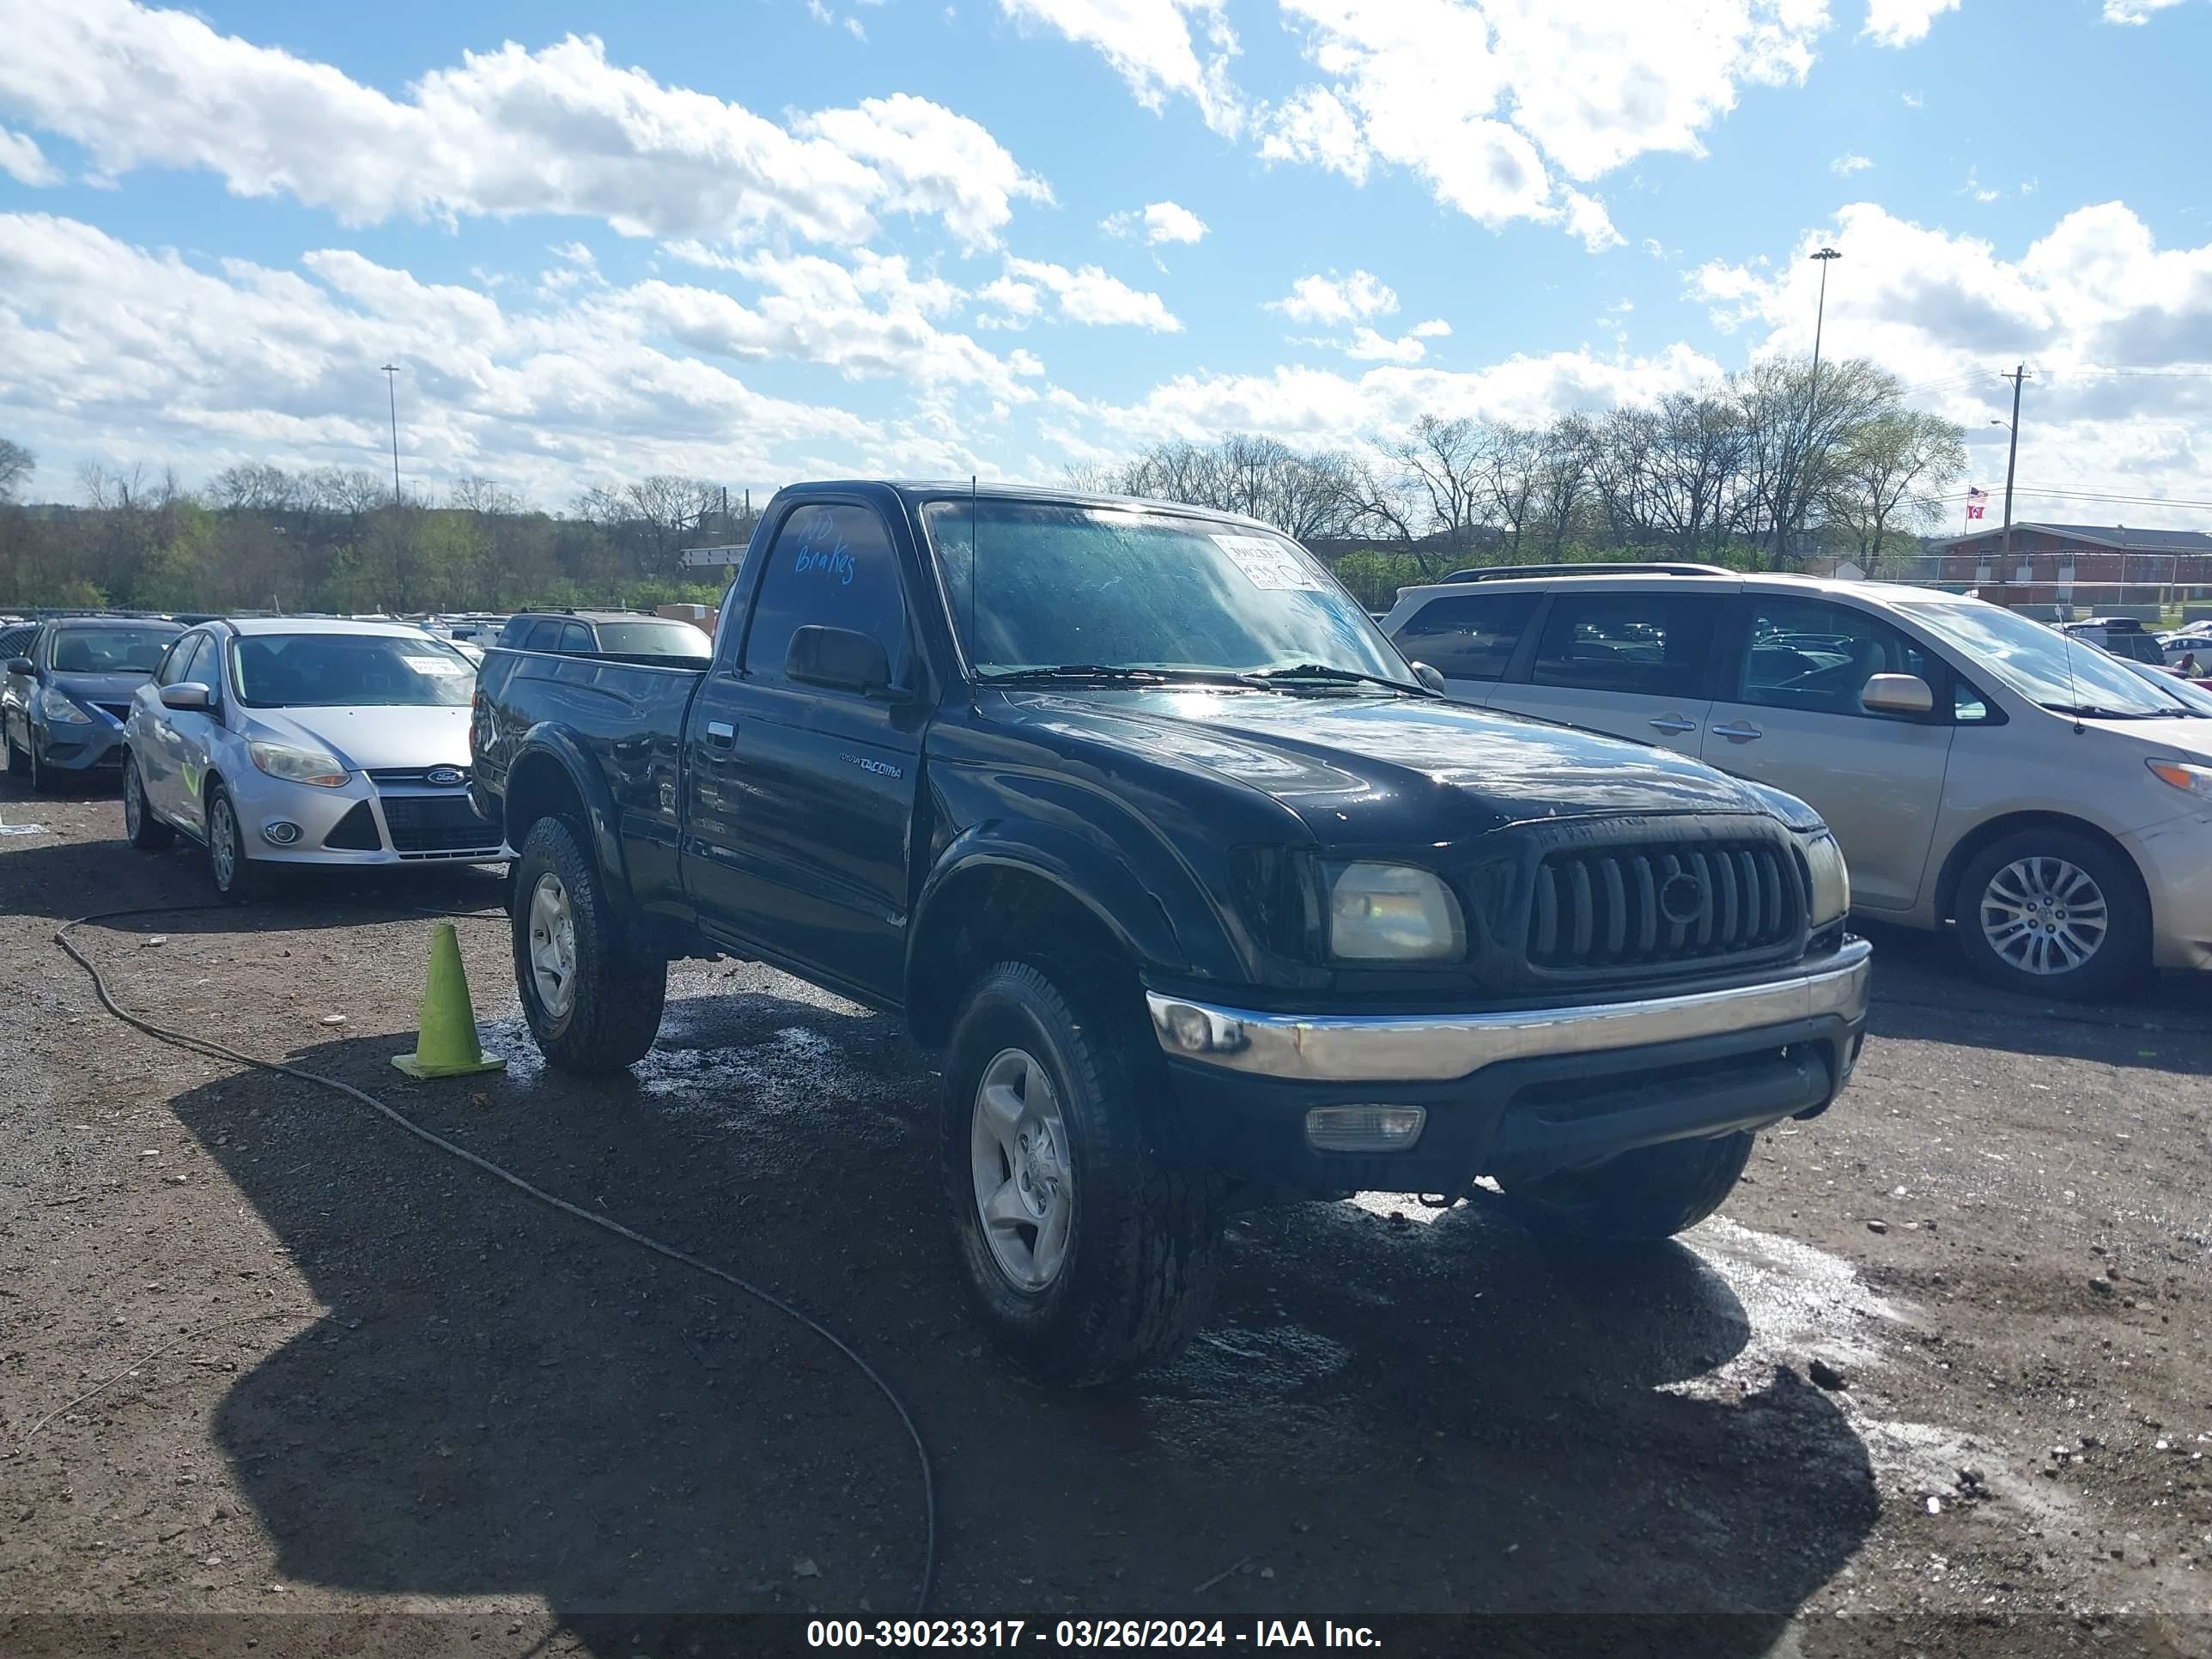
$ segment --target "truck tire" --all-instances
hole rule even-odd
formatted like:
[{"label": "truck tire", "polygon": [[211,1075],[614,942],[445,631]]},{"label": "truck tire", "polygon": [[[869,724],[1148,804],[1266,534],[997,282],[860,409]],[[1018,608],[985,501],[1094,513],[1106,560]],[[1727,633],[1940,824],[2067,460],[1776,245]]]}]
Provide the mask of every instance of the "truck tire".
[{"label": "truck tire", "polygon": [[1985,981],[2016,994],[2067,1000],[2096,999],[2120,991],[2148,973],[2151,917],[2137,873],[2123,856],[2091,837],[2059,828],[2028,830],[1997,841],[1978,854],[1961,873],[1956,896],[1956,935],[1969,965]]},{"label": "truck tire", "polygon": [[1740,1132],[1718,1138],[1666,1142],[1631,1151],[1591,1167],[1500,1185],[1510,1206],[1533,1231],[1583,1242],[1626,1243],[1659,1241],[1686,1230],[1715,1212],[1732,1191],[1747,1164],[1756,1139],[1752,1132]]},{"label": "truck tire", "polygon": [[1006,961],[985,972],[969,992],[954,1027],[948,1055],[941,1157],[958,1259],[980,1314],[1003,1349],[1036,1382],[1077,1388],[1120,1381],[1176,1352],[1203,1322],[1218,1274],[1221,1212],[1218,1182],[1165,1166],[1150,1139],[1146,1109],[1165,1084],[1147,1033],[1115,1017],[1094,974]]},{"label": "truck tire", "polygon": [[649,1051],[659,1029],[665,994],[666,962],[638,949],[607,898],[604,878],[570,823],[549,816],[533,823],[520,849],[511,879],[510,920],[518,991],[532,1034],[549,1062],[562,1071],[584,1075],[610,1074],[632,1065]]}]

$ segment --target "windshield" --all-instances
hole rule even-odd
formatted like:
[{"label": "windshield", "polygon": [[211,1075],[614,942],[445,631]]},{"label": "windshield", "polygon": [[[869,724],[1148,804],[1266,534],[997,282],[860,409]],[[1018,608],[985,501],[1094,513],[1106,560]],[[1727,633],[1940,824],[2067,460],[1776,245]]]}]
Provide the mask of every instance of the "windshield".
[{"label": "windshield", "polygon": [[240,702],[250,707],[465,706],[472,700],[475,667],[456,650],[436,639],[334,634],[250,635],[233,641],[231,665]]},{"label": "windshield", "polygon": [[1999,606],[1978,600],[1946,599],[1903,601],[1907,614],[1997,676],[2019,694],[2051,710],[2124,718],[2163,717],[2193,713],[2180,699],[2098,649]]},{"label": "windshield", "polygon": [[1407,682],[1412,672],[1353,599],[1301,547],[1273,533],[1134,510],[988,499],[932,503],[923,514],[967,655],[979,677],[1078,665],[1106,668],[1242,673],[1316,665]]},{"label": "windshield", "polygon": [[596,625],[599,652],[609,654],[700,658],[710,655],[711,643],[704,630],[681,620],[633,623],[603,623]]},{"label": "windshield", "polygon": [[56,631],[51,653],[51,667],[55,672],[94,674],[151,673],[179,629],[154,627],[70,628]]}]

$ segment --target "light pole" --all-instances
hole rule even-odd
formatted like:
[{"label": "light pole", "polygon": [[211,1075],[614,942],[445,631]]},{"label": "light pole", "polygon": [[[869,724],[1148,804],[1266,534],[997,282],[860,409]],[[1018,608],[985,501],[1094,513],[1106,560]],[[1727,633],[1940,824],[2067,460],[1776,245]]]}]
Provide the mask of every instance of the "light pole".
[{"label": "light pole", "polygon": [[[1808,389],[1806,453],[1800,468],[1801,474],[1809,472],[1814,430],[1817,421],[1817,393],[1822,330],[1824,322],[1826,280],[1829,264],[1842,257],[1838,250],[1824,246],[1809,257],[1820,264],[1820,280],[1816,313],[1815,338]],[[1802,529],[1802,507],[1810,504],[1808,500],[1791,515],[1793,532]]]},{"label": "light pole", "polygon": [[401,504],[399,459],[396,421],[396,376],[399,370],[398,366],[388,363],[380,367],[380,371],[387,375],[388,402],[390,405],[395,507]]}]

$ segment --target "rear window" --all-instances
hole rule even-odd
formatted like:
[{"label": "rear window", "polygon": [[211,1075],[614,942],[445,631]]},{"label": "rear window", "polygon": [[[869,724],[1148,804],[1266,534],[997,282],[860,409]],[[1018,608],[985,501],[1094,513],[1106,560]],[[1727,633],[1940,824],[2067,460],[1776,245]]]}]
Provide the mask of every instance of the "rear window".
[{"label": "rear window", "polygon": [[1445,598],[1431,600],[1410,617],[1395,636],[1395,642],[1407,659],[1423,662],[1450,679],[1495,680],[1504,673],[1522,635],[1534,614],[1540,596],[1534,592]]},{"label": "rear window", "polygon": [[1717,603],[1707,597],[1654,592],[1568,592],[1556,593],[1530,674],[1534,683],[1633,695],[1683,698],[1697,695],[1703,683],[1711,649]]},{"label": "rear window", "polygon": [[597,625],[599,652],[612,654],[703,658],[711,653],[711,642],[704,631],[686,622],[661,620],[630,623],[602,623]]}]

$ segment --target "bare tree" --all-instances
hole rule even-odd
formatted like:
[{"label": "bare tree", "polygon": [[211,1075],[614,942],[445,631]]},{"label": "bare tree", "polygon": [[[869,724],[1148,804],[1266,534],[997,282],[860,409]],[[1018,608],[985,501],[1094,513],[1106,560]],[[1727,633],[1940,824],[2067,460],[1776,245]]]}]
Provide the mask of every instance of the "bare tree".
[{"label": "bare tree", "polygon": [[0,438],[0,504],[14,501],[20,489],[35,470],[37,459],[31,450],[10,440]]},{"label": "bare tree", "polygon": [[1940,514],[1940,497],[1966,470],[1963,428],[1928,412],[1897,410],[1863,422],[1844,441],[1823,494],[1824,513],[1856,538],[1862,567],[1873,576],[1887,552],[1893,522],[1907,528],[1933,521]]}]

